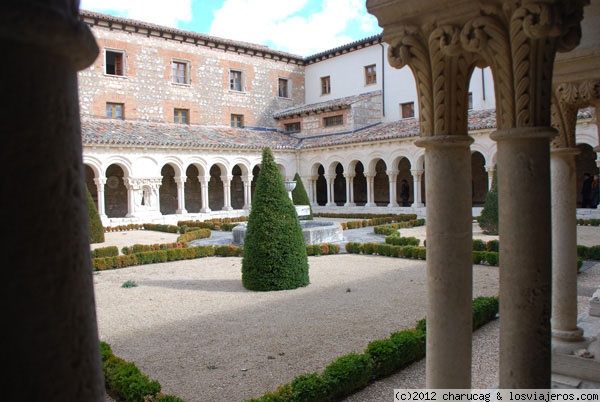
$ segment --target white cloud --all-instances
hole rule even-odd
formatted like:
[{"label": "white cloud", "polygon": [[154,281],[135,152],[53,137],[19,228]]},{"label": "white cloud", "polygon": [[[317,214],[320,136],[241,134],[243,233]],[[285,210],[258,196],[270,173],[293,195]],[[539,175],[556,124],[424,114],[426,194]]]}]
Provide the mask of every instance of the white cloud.
[{"label": "white cloud", "polygon": [[166,26],[177,27],[180,22],[189,22],[192,17],[192,13],[191,0],[148,1],[146,0],[81,0],[80,8],[86,10],[111,13],[111,14]]},{"label": "white cloud", "polygon": [[267,0],[225,0],[221,8],[215,12],[209,34],[231,39],[263,44],[275,49],[305,56],[336,47],[380,32],[375,17],[367,13],[364,0],[326,0],[322,1],[296,0],[277,1]]}]

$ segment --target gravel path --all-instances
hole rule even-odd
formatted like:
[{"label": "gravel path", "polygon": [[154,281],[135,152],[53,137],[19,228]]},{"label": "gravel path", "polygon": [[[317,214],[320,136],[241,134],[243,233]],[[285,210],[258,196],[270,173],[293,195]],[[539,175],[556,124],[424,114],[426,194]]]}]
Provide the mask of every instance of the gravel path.
[{"label": "gravel path", "polygon": [[[309,257],[311,284],[305,288],[275,292],[250,292],[241,286],[241,259],[216,257],[143,266],[94,273],[94,279],[100,339],[110,344],[116,355],[133,362],[148,376],[159,381],[165,393],[178,396],[188,401],[239,401],[260,396],[290,381],[299,374],[318,372],[338,357],[353,351],[362,352],[371,340],[388,338],[391,332],[414,327],[416,320],[425,317],[425,261],[343,254],[332,256]],[[498,339],[498,322],[493,322],[474,333],[473,388],[485,388],[497,384]],[[424,388],[425,363],[421,361],[345,399],[351,402],[392,400],[393,388]],[[173,241],[178,235],[141,231],[107,233],[105,244],[93,246],[147,244]],[[474,297],[498,294],[498,267],[474,266]],[[600,265],[588,264],[588,269],[579,276],[580,286],[585,289],[600,285]],[[600,244],[600,228],[582,228],[578,244]],[[424,228],[402,230],[402,236],[424,236]],[[136,282],[138,287],[122,288],[122,284],[130,280]],[[581,296],[579,309],[584,309],[589,298]]]}]

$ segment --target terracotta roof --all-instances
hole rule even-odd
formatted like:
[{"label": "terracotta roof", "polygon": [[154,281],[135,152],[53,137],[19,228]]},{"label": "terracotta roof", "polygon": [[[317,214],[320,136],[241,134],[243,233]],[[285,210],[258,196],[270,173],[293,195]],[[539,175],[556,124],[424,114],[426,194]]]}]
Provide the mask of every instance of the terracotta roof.
[{"label": "terracotta roof", "polygon": [[[115,119],[81,118],[83,146],[95,145],[144,146],[175,148],[207,148],[225,149],[229,148],[246,149],[260,149],[267,147],[274,149],[302,149],[323,147],[346,144],[378,141],[399,138],[415,137],[419,135],[419,119],[413,118],[387,123],[379,123],[357,130],[300,138],[271,129],[249,128],[233,128],[226,126],[213,126],[122,120]],[[469,112],[469,130],[477,130],[495,128],[495,110],[478,110]]]},{"label": "terracotta roof", "polygon": [[84,145],[117,145],[203,148],[201,147],[223,148],[260,149],[267,147],[274,149],[295,149],[299,143],[298,139],[274,130],[263,129],[235,128],[224,126],[213,126],[147,122],[114,119],[82,118],[81,122],[82,130],[82,141]]},{"label": "terracotta roof", "polygon": [[[300,145],[302,149],[357,143],[385,140],[399,138],[417,137],[419,134],[419,121],[416,117],[387,123],[381,123],[360,129],[348,132],[308,137],[303,138]],[[487,129],[496,127],[495,110],[471,110],[469,113],[469,130],[476,130]]]},{"label": "terracotta roof", "polygon": [[378,90],[357,95],[311,104],[304,105],[290,108],[279,111],[272,115],[276,119],[290,118],[291,117],[304,115],[312,113],[320,113],[328,111],[344,109],[349,108],[354,103],[368,99],[375,96],[381,95],[381,90]]}]

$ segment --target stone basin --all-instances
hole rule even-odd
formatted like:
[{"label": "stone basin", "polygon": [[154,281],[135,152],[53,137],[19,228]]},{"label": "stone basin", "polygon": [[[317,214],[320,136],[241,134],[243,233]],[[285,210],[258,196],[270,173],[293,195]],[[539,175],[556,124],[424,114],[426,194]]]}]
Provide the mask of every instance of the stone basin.
[{"label": "stone basin", "polygon": [[[341,225],[336,222],[324,221],[304,220],[300,222],[305,242],[306,245],[310,245],[326,243],[331,243],[343,241],[343,231]],[[233,245],[243,245],[247,227],[246,222],[233,228]]]}]

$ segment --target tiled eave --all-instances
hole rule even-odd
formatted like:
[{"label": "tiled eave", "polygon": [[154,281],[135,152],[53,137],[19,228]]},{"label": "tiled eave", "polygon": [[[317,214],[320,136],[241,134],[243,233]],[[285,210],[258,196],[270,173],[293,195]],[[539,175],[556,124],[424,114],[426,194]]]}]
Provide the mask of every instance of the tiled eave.
[{"label": "tiled eave", "polygon": [[381,95],[381,90],[371,92],[328,101],[294,107],[282,110],[273,114],[273,117],[278,120],[294,118],[314,114],[326,113],[332,111],[347,109],[351,107],[351,105],[357,102],[365,100],[372,97]]},{"label": "tiled eave", "polygon": [[126,32],[133,32],[144,35],[158,37],[169,40],[188,43],[238,53],[300,65],[304,65],[304,59],[300,56],[284,52],[273,50],[265,46],[221,38],[193,32],[157,25],[131,19],[103,14],[85,10],[80,10],[80,20],[90,25],[95,26],[104,27],[113,30],[122,30]]},{"label": "tiled eave", "polygon": [[225,126],[212,126],[146,122],[112,119],[94,119],[82,118],[81,122],[82,132],[82,142],[84,146],[99,146],[103,145],[114,146],[141,147],[183,148],[253,149],[258,150],[268,147],[272,149],[297,149],[300,140],[273,130],[233,128]]}]

